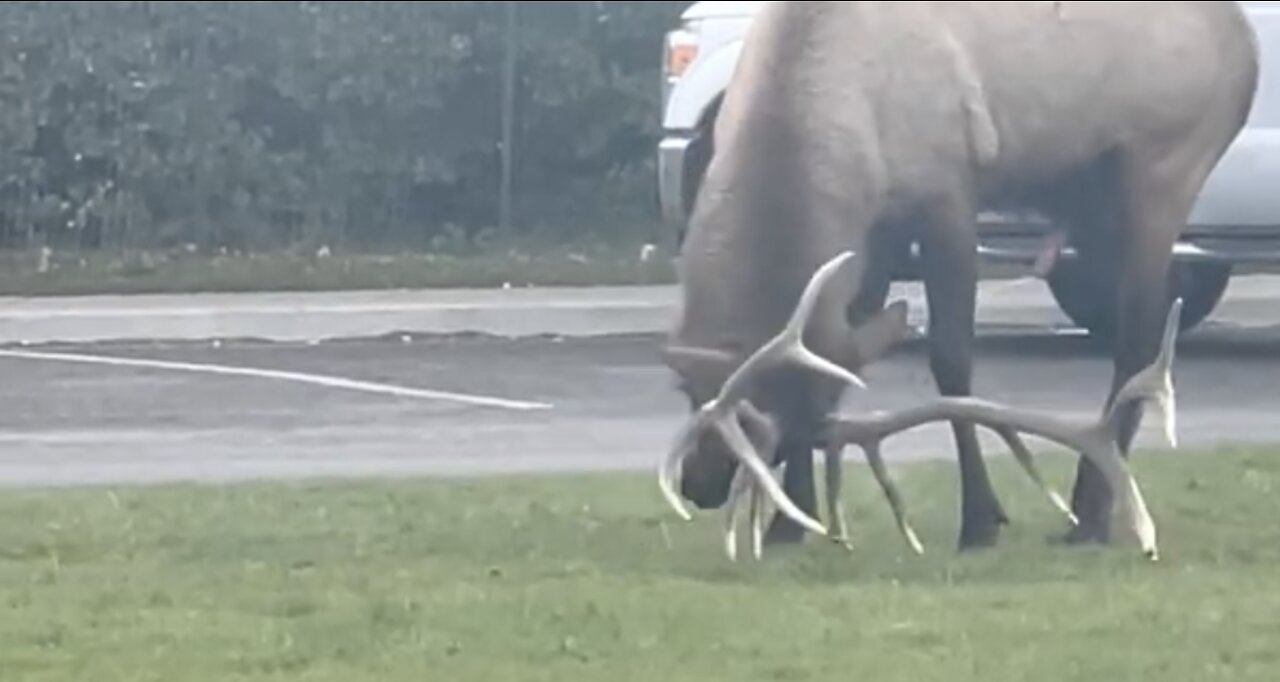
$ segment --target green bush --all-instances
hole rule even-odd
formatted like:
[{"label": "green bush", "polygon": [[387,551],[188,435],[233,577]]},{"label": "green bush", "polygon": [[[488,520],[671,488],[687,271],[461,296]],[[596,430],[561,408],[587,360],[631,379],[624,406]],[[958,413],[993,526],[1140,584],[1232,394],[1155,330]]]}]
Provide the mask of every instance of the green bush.
[{"label": "green bush", "polygon": [[[504,22],[501,2],[9,2],[0,4],[0,101],[0,244],[7,248],[191,248],[253,251],[285,247],[428,248],[487,235],[497,222]],[[612,237],[652,214],[651,158],[658,115],[660,37],[688,2],[528,2],[519,4],[514,177],[517,230]]]}]

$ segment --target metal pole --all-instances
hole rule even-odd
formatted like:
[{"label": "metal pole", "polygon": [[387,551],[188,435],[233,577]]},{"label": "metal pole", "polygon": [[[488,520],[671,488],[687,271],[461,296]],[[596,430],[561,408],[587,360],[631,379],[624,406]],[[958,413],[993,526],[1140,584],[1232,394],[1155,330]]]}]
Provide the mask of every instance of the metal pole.
[{"label": "metal pole", "polygon": [[508,234],[512,220],[513,166],[514,151],[513,140],[515,93],[515,74],[517,50],[517,6],[515,0],[507,0],[504,4],[505,35],[504,60],[502,75],[502,86],[501,177],[499,218],[500,228],[503,234]]}]

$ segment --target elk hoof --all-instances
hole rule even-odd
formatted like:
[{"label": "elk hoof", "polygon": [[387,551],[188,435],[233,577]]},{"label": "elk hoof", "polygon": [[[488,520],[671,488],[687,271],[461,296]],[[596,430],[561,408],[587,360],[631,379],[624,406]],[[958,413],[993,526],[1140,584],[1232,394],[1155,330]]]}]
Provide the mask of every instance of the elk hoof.
[{"label": "elk hoof", "polygon": [[764,542],[765,546],[775,546],[798,545],[804,544],[807,530],[782,515],[777,515],[765,534]]},{"label": "elk hoof", "polygon": [[1102,545],[1110,544],[1106,530],[1094,523],[1090,523],[1077,519],[1077,523],[1069,528],[1065,532],[1049,537],[1050,544],[1065,546]]},{"label": "elk hoof", "polygon": [[991,548],[997,545],[1002,525],[997,519],[993,518],[985,522],[966,524],[961,530],[958,547],[961,552],[984,550]]}]

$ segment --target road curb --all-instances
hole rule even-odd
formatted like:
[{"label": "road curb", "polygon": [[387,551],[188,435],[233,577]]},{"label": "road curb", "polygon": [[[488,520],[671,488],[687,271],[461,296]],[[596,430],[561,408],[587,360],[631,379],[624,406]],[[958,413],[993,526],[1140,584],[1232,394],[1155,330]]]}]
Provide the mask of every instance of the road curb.
[{"label": "road curb", "polygon": [[[253,339],[289,343],[379,337],[397,334],[430,335],[479,334],[503,337],[557,336],[574,337],[665,333],[678,313],[678,291],[672,286],[629,287],[274,293],[104,296],[0,299],[0,345],[150,341],[200,341],[220,339]],[[924,301],[913,285],[901,285],[895,293],[909,299],[913,324],[923,324]],[[1011,301],[1004,304],[998,317],[1018,320],[1036,316],[1043,303],[1024,305]]]},{"label": "road curb", "polygon": [[585,336],[660,332],[669,325],[676,310],[676,290],[672,287],[614,287],[596,288],[275,293],[112,296],[0,299],[0,344],[94,343],[139,340],[197,340],[251,338],[282,342],[314,342],[334,339],[374,337],[397,333],[424,334],[474,333],[512,337],[544,335]]},{"label": "road curb", "polygon": [[[0,345],[120,342],[140,340],[185,341],[252,338],[278,342],[314,342],[337,339],[368,338],[399,334],[429,335],[473,333],[506,337],[549,336],[579,337],[627,334],[659,334],[667,332],[678,313],[678,292],[674,286],[531,288],[512,289],[150,295],[29,298],[0,298]],[[1067,323],[1041,281],[1025,280],[983,281],[979,293],[978,320],[983,326],[1060,327]],[[1216,318],[1226,321],[1259,318],[1273,324],[1275,292],[1280,290],[1280,276],[1236,277]],[[896,284],[890,296],[909,300],[912,324],[925,324],[925,302],[918,283]]]}]

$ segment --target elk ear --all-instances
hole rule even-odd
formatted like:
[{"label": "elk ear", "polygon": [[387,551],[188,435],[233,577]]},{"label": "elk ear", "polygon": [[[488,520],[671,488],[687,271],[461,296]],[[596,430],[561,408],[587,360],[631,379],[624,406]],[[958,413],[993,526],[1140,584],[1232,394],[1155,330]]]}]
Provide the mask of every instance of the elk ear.
[{"label": "elk ear", "polygon": [[726,351],[715,349],[684,346],[666,346],[661,351],[662,362],[680,377],[686,391],[704,401],[715,395],[723,384],[738,366],[738,359],[732,354]]},{"label": "elk ear", "polygon": [[851,336],[852,350],[860,365],[867,365],[877,360],[896,344],[909,338],[912,330],[908,322],[908,303],[904,300],[897,300],[853,330]]}]

